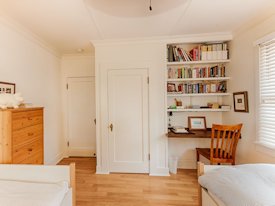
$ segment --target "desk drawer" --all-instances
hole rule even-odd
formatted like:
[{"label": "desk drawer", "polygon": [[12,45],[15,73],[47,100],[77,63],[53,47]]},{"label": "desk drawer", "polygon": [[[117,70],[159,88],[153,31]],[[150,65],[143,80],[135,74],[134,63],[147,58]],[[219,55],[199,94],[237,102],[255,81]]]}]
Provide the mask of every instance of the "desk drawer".
[{"label": "desk drawer", "polygon": [[32,125],[41,124],[43,123],[43,111],[42,109],[40,110],[35,110],[26,112],[16,112],[12,113],[12,129],[15,130],[16,130],[27,127]]},{"label": "desk drawer", "polygon": [[13,155],[12,153],[13,159],[13,163],[20,163],[26,159],[29,158],[30,158],[35,154],[44,152],[43,151],[43,144],[42,140],[38,140],[28,144],[21,146],[23,147],[13,149]]},{"label": "desk drawer", "polygon": [[17,130],[13,131],[13,147],[14,149],[19,147],[20,145],[32,142],[39,139],[43,140],[43,126],[42,124],[38,124],[36,125],[35,125]]}]

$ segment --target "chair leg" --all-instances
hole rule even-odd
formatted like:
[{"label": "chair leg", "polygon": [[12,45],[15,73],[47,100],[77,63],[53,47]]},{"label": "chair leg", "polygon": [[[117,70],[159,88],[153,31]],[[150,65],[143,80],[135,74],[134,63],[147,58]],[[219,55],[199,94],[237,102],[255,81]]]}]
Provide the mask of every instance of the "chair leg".
[{"label": "chair leg", "polygon": [[199,156],[200,156],[198,151],[196,150],[197,163],[198,161],[199,163]]}]

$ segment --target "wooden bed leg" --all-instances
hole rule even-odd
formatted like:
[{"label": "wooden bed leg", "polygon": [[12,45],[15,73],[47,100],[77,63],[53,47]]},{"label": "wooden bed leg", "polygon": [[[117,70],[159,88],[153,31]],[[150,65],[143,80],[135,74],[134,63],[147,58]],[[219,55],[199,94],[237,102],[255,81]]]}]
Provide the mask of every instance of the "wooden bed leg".
[{"label": "wooden bed leg", "polygon": [[72,205],[75,206],[76,206],[76,185],[75,170],[75,163],[70,163],[70,186],[72,189]]},{"label": "wooden bed leg", "polygon": [[[197,171],[198,177],[202,175],[203,175],[204,171],[204,164],[200,162],[198,162],[197,167]],[[202,188],[198,182],[198,194],[199,206],[202,206]]]}]

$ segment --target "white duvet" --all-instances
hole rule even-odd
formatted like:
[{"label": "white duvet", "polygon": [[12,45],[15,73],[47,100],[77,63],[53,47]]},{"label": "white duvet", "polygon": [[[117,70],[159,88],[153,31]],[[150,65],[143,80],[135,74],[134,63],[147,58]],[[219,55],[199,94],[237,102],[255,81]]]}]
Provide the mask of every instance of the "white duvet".
[{"label": "white duvet", "polygon": [[227,206],[275,206],[275,165],[269,164],[247,164],[243,165],[224,167],[218,168],[208,172],[203,175],[199,177],[199,183],[211,193],[224,203]]},{"label": "white duvet", "polygon": [[0,180],[0,206],[60,206],[61,203],[65,195],[68,191],[68,182],[50,183],[44,183],[30,182],[18,181]]}]

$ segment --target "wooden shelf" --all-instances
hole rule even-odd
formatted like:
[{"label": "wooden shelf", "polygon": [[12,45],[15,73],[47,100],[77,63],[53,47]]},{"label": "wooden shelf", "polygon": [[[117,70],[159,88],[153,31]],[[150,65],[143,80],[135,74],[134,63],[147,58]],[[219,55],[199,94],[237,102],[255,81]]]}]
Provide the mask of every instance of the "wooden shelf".
[{"label": "wooden shelf", "polygon": [[209,64],[222,63],[226,63],[230,62],[230,59],[227,59],[223,60],[216,60],[200,61],[188,61],[172,62],[167,62],[167,66],[185,65],[201,64]]},{"label": "wooden shelf", "polygon": [[189,133],[175,133],[171,131],[168,132],[167,135],[168,138],[211,138],[211,128],[207,128],[207,130],[205,131],[198,130],[194,131],[189,131]]},{"label": "wooden shelf", "polygon": [[172,94],[168,93],[167,92],[167,97],[182,97],[191,96],[189,97],[194,96],[227,96],[232,94],[229,93],[195,93],[191,94],[193,93],[189,94],[175,93]]},{"label": "wooden shelf", "polygon": [[204,108],[200,109],[167,109],[167,112],[227,112],[231,110],[229,109],[215,109],[207,108]]},{"label": "wooden shelf", "polygon": [[[205,139],[206,138],[211,138],[212,130],[211,132],[212,128],[207,128],[207,130],[193,130],[188,132],[190,133],[175,133],[171,131],[170,131],[165,135],[169,138],[201,138]],[[241,135],[240,134],[240,139],[242,139]],[[189,129],[187,128],[186,128],[187,130]]]},{"label": "wooden shelf", "polygon": [[197,81],[223,81],[228,80],[231,78],[229,77],[210,77],[208,78],[185,78],[171,79],[167,79],[167,82],[182,82]]}]

